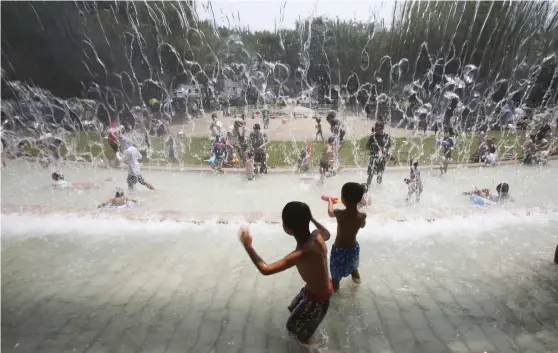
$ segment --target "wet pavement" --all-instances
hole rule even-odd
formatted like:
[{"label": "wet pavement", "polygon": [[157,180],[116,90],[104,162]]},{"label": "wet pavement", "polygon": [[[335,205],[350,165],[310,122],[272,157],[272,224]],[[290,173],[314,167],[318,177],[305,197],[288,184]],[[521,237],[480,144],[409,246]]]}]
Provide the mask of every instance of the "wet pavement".
[{"label": "wet pavement", "polygon": [[[309,351],[289,338],[284,328],[288,315],[287,306],[303,284],[295,270],[268,277],[258,274],[236,239],[236,228],[224,225],[203,226],[191,225],[185,231],[163,224],[145,224],[145,233],[130,230],[128,223],[99,222],[99,233],[76,234],[72,231],[24,237],[9,236],[18,226],[12,222],[39,222],[32,218],[3,218],[2,271],[2,352],[304,352]],[[318,336],[323,352],[558,352],[558,265],[553,264],[558,222],[551,220],[543,223],[501,228],[482,233],[451,231],[431,225],[432,235],[363,235],[360,240],[362,285],[354,286],[348,278],[341,282],[341,291],[332,298],[329,312],[320,328]],[[268,262],[287,253],[293,246],[293,239],[283,234],[279,226],[261,225],[252,227],[255,247]]]}]

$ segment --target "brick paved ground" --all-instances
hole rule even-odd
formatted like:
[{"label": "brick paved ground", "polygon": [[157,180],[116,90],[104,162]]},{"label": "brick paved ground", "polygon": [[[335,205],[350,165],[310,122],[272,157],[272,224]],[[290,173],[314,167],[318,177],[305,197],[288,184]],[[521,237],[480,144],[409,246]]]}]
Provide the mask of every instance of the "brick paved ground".
[{"label": "brick paved ground", "polygon": [[[191,226],[188,231],[177,231],[158,223],[146,225],[146,234],[129,234],[121,223],[110,233],[110,221],[100,221],[98,236],[65,233],[25,239],[15,242],[3,232],[2,257],[2,352],[256,352],[307,352],[288,338],[284,328],[287,316],[286,307],[302,285],[295,270],[269,277],[259,275],[238,243],[232,226]],[[545,224],[500,229],[487,234],[435,234],[416,237],[399,234],[384,236],[374,233],[374,225],[369,225],[371,233],[361,237],[361,270],[363,282],[358,288],[345,279],[320,330],[327,340],[325,352],[558,352],[558,267],[552,263],[558,226],[555,220]],[[280,233],[278,226],[252,225],[255,247],[265,259],[272,260],[292,249],[292,239]],[[15,226],[3,222],[3,226],[13,230]]]}]

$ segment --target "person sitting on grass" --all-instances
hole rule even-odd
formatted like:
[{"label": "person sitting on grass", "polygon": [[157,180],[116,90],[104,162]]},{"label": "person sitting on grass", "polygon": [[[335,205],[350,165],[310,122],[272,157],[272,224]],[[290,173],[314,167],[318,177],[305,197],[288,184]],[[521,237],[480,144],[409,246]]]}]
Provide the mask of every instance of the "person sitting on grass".
[{"label": "person sitting on grass", "polygon": [[494,166],[497,162],[497,149],[495,141],[493,138],[488,138],[486,142],[486,151],[484,155],[481,159],[481,162],[486,163],[484,164],[489,165]]},{"label": "person sitting on grass", "polygon": [[228,151],[225,138],[221,138],[220,140],[216,141],[213,147],[212,151],[214,159],[211,164],[211,168],[215,170],[220,173],[223,173],[222,169],[225,162],[226,163],[228,157],[227,154]]}]

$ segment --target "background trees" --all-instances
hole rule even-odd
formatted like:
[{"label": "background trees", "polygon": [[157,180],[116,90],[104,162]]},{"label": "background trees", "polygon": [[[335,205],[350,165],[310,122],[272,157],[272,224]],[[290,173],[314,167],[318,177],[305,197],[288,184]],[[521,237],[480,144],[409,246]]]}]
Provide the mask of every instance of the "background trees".
[{"label": "background trees", "polygon": [[[318,17],[297,23],[296,27],[275,32],[218,27],[197,17],[194,2],[6,2],[2,3],[2,67],[4,80],[20,80],[43,87],[62,97],[82,96],[92,84],[118,93],[122,100],[137,104],[149,96],[166,96],[181,83],[203,84],[208,95],[218,96],[224,78],[245,83],[244,100],[252,100],[270,91],[277,96],[294,96],[305,92],[313,94],[322,102],[341,97],[349,105],[373,101],[381,93],[399,97],[410,84],[430,95],[439,87],[445,87],[450,76],[470,82],[475,89],[500,100],[517,91],[519,100],[538,106],[556,102],[557,85],[556,54],[558,47],[558,17],[556,5],[551,2],[492,2],[488,1],[450,2],[404,2],[396,4],[391,22],[358,23]],[[13,93],[6,89],[2,89],[3,98]],[[527,89],[522,79],[531,82]]]}]

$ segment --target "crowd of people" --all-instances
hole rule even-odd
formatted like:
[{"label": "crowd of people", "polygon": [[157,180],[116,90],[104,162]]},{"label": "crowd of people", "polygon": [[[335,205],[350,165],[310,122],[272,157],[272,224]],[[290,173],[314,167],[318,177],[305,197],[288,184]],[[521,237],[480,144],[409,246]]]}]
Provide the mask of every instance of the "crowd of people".
[{"label": "crowd of people", "polygon": [[[128,139],[123,139],[124,147],[123,153],[120,155],[119,138],[112,141],[115,146],[113,147],[117,153],[116,160],[127,167],[128,171],[126,181],[129,192],[133,192],[138,183],[146,187],[151,190],[155,190],[152,184],[148,183],[144,178],[141,168],[140,161],[143,157],[137,148]],[[68,188],[75,189],[88,189],[101,187],[99,183],[89,182],[69,182],[58,170],[51,175],[53,181],[52,188],[64,189]],[[123,190],[119,187],[115,187],[115,195],[108,200],[100,204],[99,207],[112,207],[125,205],[131,202],[135,203],[136,201],[125,196]],[[103,182],[113,181],[113,178],[106,178]]]},{"label": "crowd of people", "polygon": [[[233,120],[232,131],[226,131],[214,113],[211,118],[210,128],[211,134],[211,157],[209,161],[212,168],[221,173],[224,166],[233,166],[240,163],[244,164],[247,173],[248,179],[252,179],[258,174],[267,174],[269,156],[266,149],[266,145],[268,140],[259,123],[254,124],[253,129],[247,137],[247,128],[246,115],[242,114]],[[268,116],[263,118],[264,126],[269,123]]]},{"label": "crowd of people", "polygon": [[[303,344],[312,343],[311,339],[327,313],[333,293],[339,289],[341,280],[349,275],[357,285],[362,279],[359,271],[360,247],[357,238],[358,232],[366,226],[367,214],[361,210],[371,204],[368,194],[369,187],[375,175],[378,183],[381,183],[386,163],[390,159],[391,137],[384,132],[384,123],[377,120],[367,144],[370,153],[367,182],[362,184],[351,182],[344,184],[341,190],[341,202],[345,209],[334,208],[335,200],[328,197],[328,215],[337,220],[337,230],[334,243],[331,248],[328,265],[328,249],[326,243],[331,237],[330,232],[314,218],[307,204],[295,201],[287,203],[282,212],[282,224],[284,232],[294,237],[296,242],[296,249],[277,262],[268,264],[254,250],[252,237],[247,227],[242,227],[240,231],[240,240],[256,268],[264,275],[271,275],[296,266],[301,278],[305,284],[288,307],[290,314],[286,324],[287,331]],[[423,190],[422,182],[417,158],[409,160],[410,176],[403,181],[408,185],[407,203],[414,197],[418,203]],[[476,189],[464,192],[465,195],[476,195],[495,203],[509,201],[513,201],[509,193],[509,185],[503,181],[496,188],[496,193],[492,193],[489,189]],[[328,140],[320,164],[320,172],[322,176],[331,168],[336,148],[340,148],[340,135],[333,135]],[[441,167],[442,174],[447,173],[447,165],[451,159],[451,152],[456,143],[455,134],[448,128],[440,142],[445,163]],[[311,222],[317,229],[311,232],[310,227]],[[555,260],[558,264],[558,247]],[[495,153],[489,147],[488,153]]]},{"label": "crowd of people", "polygon": [[[375,175],[378,184],[382,182],[385,167],[391,156],[392,140],[384,130],[385,124],[380,120],[375,123],[366,145],[369,155],[366,183],[348,182],[342,186],[340,202],[345,208],[336,208],[333,198],[328,198],[327,214],[336,220],[337,226],[336,236],[329,255],[326,243],[331,237],[330,232],[314,218],[307,204],[296,201],[287,203],[282,211],[282,226],[285,233],[294,237],[296,244],[295,249],[278,262],[267,264],[254,250],[252,237],[247,227],[241,227],[240,240],[250,258],[258,270],[264,275],[272,275],[296,266],[301,278],[305,284],[288,307],[290,314],[286,324],[287,330],[302,343],[309,343],[327,313],[333,293],[339,290],[342,279],[350,276],[354,283],[359,284],[362,276],[359,271],[360,247],[357,238],[359,231],[366,226],[367,215],[362,209],[370,205],[369,188]],[[213,165],[217,169],[237,158],[245,161],[251,171],[258,164],[260,173],[265,173],[267,168],[266,137],[259,124],[255,124],[252,131],[246,138],[246,116],[242,115],[234,121],[232,131],[225,133],[222,125],[214,114],[210,127],[212,138]],[[120,135],[115,126],[109,133],[109,144],[117,154],[117,159],[128,168],[127,185],[130,193],[138,182],[153,191],[153,186],[145,181],[140,166],[141,154],[131,142]],[[330,125],[333,135],[328,138],[320,163],[321,180],[335,173],[338,150],[342,147],[345,129],[334,113],[329,113],[326,119]],[[423,189],[418,159],[410,158],[409,163],[409,178],[403,179],[408,187],[406,201],[410,202],[413,197],[419,202]],[[496,194],[487,189],[476,189],[464,192],[465,195],[475,195],[494,202],[514,201],[509,194],[510,186],[503,181],[496,188]],[[525,145],[533,159],[538,152],[548,149],[549,128],[544,125],[535,135],[531,135]],[[454,131],[449,128],[439,142],[443,152],[442,174],[447,173],[447,167],[452,157],[452,151],[457,142]],[[67,181],[61,173],[52,173],[53,188],[89,188],[99,186],[94,183],[75,183]],[[99,207],[121,206],[137,201],[127,197],[121,187],[116,187],[114,196],[100,204]],[[481,133],[479,140],[479,159],[486,158],[492,160],[491,154],[496,153],[491,142]],[[303,161],[308,158],[309,140],[300,156]],[[319,118],[317,119],[318,130],[323,139]],[[310,227],[311,222],[317,229],[311,232]],[[121,140],[124,148],[120,155]],[[558,247],[555,260],[558,264]]]},{"label": "crowd of people", "polygon": [[[288,307],[291,314],[287,320],[286,327],[289,333],[302,343],[308,343],[327,313],[333,292],[338,291],[343,278],[350,276],[355,284],[361,283],[361,276],[359,270],[360,248],[357,238],[358,232],[366,226],[367,214],[360,208],[370,204],[367,194],[369,185],[350,182],[343,185],[341,192],[341,202],[345,209],[334,208],[334,199],[328,198],[327,214],[338,222],[334,244],[332,245],[328,263],[328,251],[326,243],[331,238],[331,234],[322,224],[315,220],[307,204],[295,201],[287,203],[282,212],[282,224],[284,232],[296,239],[296,249],[280,260],[268,265],[254,250],[251,233],[245,226],[240,229],[240,240],[257,269],[265,276],[281,272],[295,266],[305,284]],[[497,194],[493,195],[487,189],[468,192],[468,194],[477,194],[497,200],[509,199],[509,187],[505,182],[497,185]],[[412,186],[413,194],[418,198],[422,190],[417,164],[413,161],[411,169],[411,179],[405,181]],[[311,232],[309,227],[311,222],[317,229]]]}]

